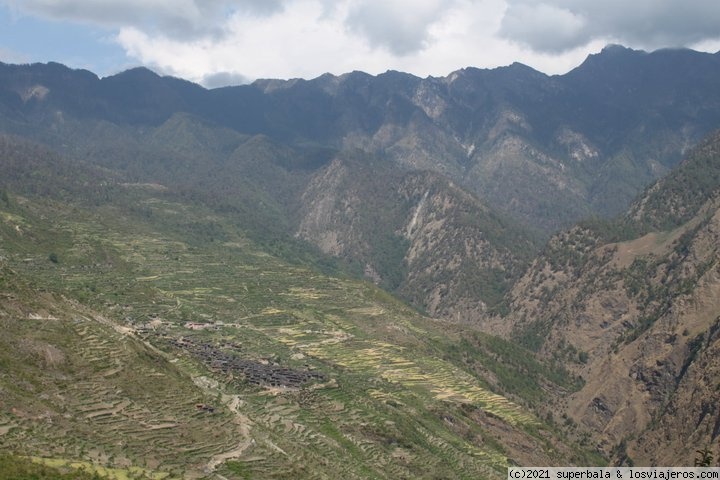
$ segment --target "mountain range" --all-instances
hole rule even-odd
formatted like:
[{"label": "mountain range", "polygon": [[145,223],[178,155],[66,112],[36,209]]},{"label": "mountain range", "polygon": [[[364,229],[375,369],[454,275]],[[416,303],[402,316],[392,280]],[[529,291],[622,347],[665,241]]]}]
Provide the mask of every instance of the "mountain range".
[{"label": "mountain range", "polygon": [[0,296],[4,333],[0,446],[22,461],[28,457],[51,468],[109,466],[119,475],[226,478],[448,478],[501,476],[509,464],[691,464],[696,450],[708,447],[717,455],[720,417],[717,381],[718,297],[718,193],[720,189],[720,55],[683,50],[638,51],[611,45],[565,75],[548,76],[520,64],[489,70],[466,68],[442,78],[419,78],[405,73],[324,75],[312,80],[258,80],[249,85],[211,90],[139,67],[107,78],[58,64],[0,65]]},{"label": "mountain range", "polygon": [[[60,111],[80,121],[106,121],[118,125],[160,126],[179,111],[244,134],[264,134],[283,143],[313,145],[343,150],[357,148],[381,155],[401,167],[437,171],[479,196],[491,206],[547,233],[594,213],[604,215],[620,213],[640,189],[680,162],[683,152],[717,126],[719,100],[715,82],[720,66],[720,56],[684,50],[664,50],[648,53],[611,45],[565,75],[548,76],[520,64],[489,70],[466,68],[442,78],[421,78],[393,71],[373,77],[358,71],[339,76],[325,75],[312,80],[259,80],[249,85],[209,90],[175,78],[159,76],[143,67],[100,79],[88,71],[73,71],[57,64],[19,66],[3,65],[0,70],[2,107],[5,114],[51,125],[57,119],[48,114]],[[10,131],[22,131],[22,120],[4,127]]]}]

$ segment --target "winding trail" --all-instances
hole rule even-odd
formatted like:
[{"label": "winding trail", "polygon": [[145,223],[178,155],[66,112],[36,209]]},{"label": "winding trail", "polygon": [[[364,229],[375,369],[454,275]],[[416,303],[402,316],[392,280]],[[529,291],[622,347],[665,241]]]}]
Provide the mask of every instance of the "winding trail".
[{"label": "winding trail", "polygon": [[235,416],[234,422],[239,425],[240,433],[244,439],[232,450],[214,455],[208,462],[205,470],[209,473],[213,473],[218,466],[228,460],[239,458],[254,442],[250,434],[250,430],[251,420],[241,412],[240,408],[242,405],[239,395],[233,395],[221,394],[221,401]]}]

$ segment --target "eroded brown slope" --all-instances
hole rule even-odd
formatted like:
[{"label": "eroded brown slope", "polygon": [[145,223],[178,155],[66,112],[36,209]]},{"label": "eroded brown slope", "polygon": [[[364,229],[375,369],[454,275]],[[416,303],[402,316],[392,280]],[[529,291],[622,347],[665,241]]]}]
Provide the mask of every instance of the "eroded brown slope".
[{"label": "eroded brown slope", "polygon": [[[485,327],[536,349],[542,357],[559,359],[586,381],[583,388],[568,397],[555,399],[560,411],[584,428],[604,451],[613,453],[616,460],[645,465],[692,465],[696,450],[711,446],[717,455],[720,424],[720,371],[717,359],[720,306],[720,198],[717,185],[712,184],[719,160],[717,136],[692,153],[676,174],[657,184],[636,204],[626,218],[613,225],[577,227],[553,238],[544,252],[512,290],[508,300],[511,312],[506,318],[494,317]],[[617,233],[613,229],[633,239],[613,242],[607,240]],[[693,178],[701,178],[706,184],[693,187]],[[670,226],[666,231],[652,228],[659,225]],[[628,234],[636,228],[638,235]]]}]

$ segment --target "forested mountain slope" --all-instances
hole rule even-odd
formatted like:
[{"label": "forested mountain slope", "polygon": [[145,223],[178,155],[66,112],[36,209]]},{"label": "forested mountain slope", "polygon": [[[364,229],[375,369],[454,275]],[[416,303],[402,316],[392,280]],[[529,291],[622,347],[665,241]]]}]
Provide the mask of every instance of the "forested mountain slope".
[{"label": "forested mountain slope", "polygon": [[598,438],[601,446],[621,460],[631,459],[641,464],[685,464],[699,448],[711,447],[717,454],[720,421],[717,354],[720,324],[720,138],[717,133],[689,153],[685,161],[673,172],[648,189],[624,216],[613,222],[584,223],[554,237],[508,296],[510,314],[504,318],[497,317],[485,327],[537,350],[542,358],[558,358],[586,380],[583,388],[568,398],[559,400],[563,412]]},{"label": "forested mountain slope", "polygon": [[[420,78],[394,71],[376,76],[355,72],[339,76],[325,75],[312,80],[259,80],[250,85],[210,90],[140,68],[102,79],[87,71],[73,71],[59,64],[0,67],[0,123],[8,132],[27,133],[48,142],[57,123],[71,119],[156,128],[177,113],[187,113],[227,129],[247,135],[264,134],[283,144],[310,144],[337,149],[360,148],[404,167],[439,172],[481,197],[487,204],[548,233],[591,213],[612,214],[621,212],[638,191],[678,163],[684,151],[720,124],[720,92],[717,87],[720,67],[720,56],[684,50],[664,50],[648,53],[611,45],[566,75],[550,77],[519,64],[492,70],[463,69],[441,78]],[[58,145],[69,145],[63,136],[55,139]],[[37,131],[39,124],[50,130]]]}]

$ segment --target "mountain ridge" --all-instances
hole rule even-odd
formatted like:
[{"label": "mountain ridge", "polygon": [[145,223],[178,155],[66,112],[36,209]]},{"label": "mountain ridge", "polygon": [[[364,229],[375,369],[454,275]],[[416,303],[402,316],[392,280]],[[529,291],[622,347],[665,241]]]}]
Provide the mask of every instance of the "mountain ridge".
[{"label": "mountain ridge", "polygon": [[[141,68],[101,79],[86,71],[74,71],[61,65],[0,66],[0,109],[0,125],[4,130],[44,143],[73,158],[122,172],[134,182],[156,183],[199,193],[232,209],[257,231],[287,247],[295,236],[324,249],[318,232],[302,231],[303,198],[313,203],[305,188],[330,160],[363,151],[368,164],[354,168],[365,184],[357,192],[371,192],[373,162],[384,172],[434,172],[475,197],[479,213],[486,207],[512,220],[508,223],[524,228],[524,235],[535,243],[562,227],[588,216],[605,216],[622,211],[643,187],[669,170],[704,131],[720,123],[720,97],[715,80],[720,77],[720,56],[683,50],[665,50],[649,53],[611,46],[567,74],[549,76],[518,63],[490,70],[466,68],[441,78],[421,78],[393,71],[375,76],[360,72],[285,81],[259,80],[255,84],[211,90]],[[378,273],[382,258],[394,258],[390,284],[399,289],[407,277],[408,247],[397,222],[377,236],[367,221],[360,230],[341,234],[375,239],[365,251],[349,249],[342,256],[379,284],[389,280]],[[499,270],[482,269],[482,303],[493,309],[504,292],[488,286],[501,270],[520,272],[519,264],[508,258]],[[406,289],[416,306],[441,305],[430,291],[423,299]],[[384,210],[401,209],[406,199],[386,197]],[[633,78],[630,90],[621,88],[626,69]],[[468,310],[471,319],[478,319],[483,308]],[[492,248],[502,250],[500,235]],[[485,229],[496,229],[488,216]],[[638,96],[637,85],[648,89]],[[677,72],[678,65],[694,66]],[[380,244],[394,252],[390,257]]]},{"label": "mountain ridge", "polygon": [[[57,64],[21,66],[2,65],[0,69],[2,109],[9,109],[13,118],[4,122],[19,134],[23,127],[16,122],[28,115],[49,116],[48,107],[77,117],[103,119],[124,124],[155,126],[182,111],[245,134],[263,134],[289,144],[316,144],[341,149],[362,148],[408,168],[433,169],[480,196],[486,203],[547,234],[591,214],[609,215],[621,212],[639,190],[675,166],[684,151],[718,124],[716,80],[720,71],[719,55],[683,50],[660,50],[650,53],[615,47],[605,49],[564,75],[549,76],[520,64],[492,69],[465,68],[441,77],[422,78],[392,70],[375,76],[358,71],[336,76],[326,74],[314,79],[258,80],[254,84],[209,90],[186,81],[137,70],[99,79],[88,72],[59,68]],[[52,72],[60,79],[50,83],[48,73]],[[62,83],[70,77],[76,85]]]}]

